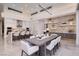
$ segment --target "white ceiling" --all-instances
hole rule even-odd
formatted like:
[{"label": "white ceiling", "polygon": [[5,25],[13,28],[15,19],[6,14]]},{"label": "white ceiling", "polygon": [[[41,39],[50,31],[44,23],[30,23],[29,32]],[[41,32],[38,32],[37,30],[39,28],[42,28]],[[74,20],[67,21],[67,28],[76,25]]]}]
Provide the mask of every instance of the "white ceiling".
[{"label": "white ceiling", "polygon": [[37,11],[38,13],[41,9],[43,9],[38,6],[39,4],[45,8],[49,6],[52,6],[52,10],[54,7],[58,7],[57,8],[61,6],[63,6],[68,4],[70,3],[6,3],[6,5],[10,7],[24,12],[25,14],[27,12],[31,14],[32,13]]},{"label": "white ceiling", "polygon": [[[76,11],[76,6],[77,8],[76,3],[5,3],[7,4],[4,3],[3,5],[10,7],[23,12],[23,15],[32,19],[36,19],[34,18],[39,19],[39,18],[42,19],[48,17],[48,18],[51,17],[57,17],[58,16],[67,14],[72,13],[75,11]],[[39,4],[45,8],[49,6],[51,6],[53,7],[49,10],[47,10],[51,13],[53,14],[51,15],[45,11],[41,12],[39,12],[42,8],[41,8],[38,6]],[[39,13],[33,16],[29,16],[32,14],[30,13],[36,12],[36,11]]]}]

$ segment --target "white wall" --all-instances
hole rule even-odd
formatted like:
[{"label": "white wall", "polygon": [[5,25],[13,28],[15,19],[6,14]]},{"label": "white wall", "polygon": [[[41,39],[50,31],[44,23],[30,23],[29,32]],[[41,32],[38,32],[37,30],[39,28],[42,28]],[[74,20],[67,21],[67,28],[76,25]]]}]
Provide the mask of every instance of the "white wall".
[{"label": "white wall", "polygon": [[44,21],[46,20],[29,20],[31,21],[27,21],[24,23],[24,27],[29,27],[31,31],[31,33],[35,35],[40,34],[42,34],[45,29],[44,24],[46,23]]},{"label": "white wall", "polygon": [[23,27],[22,28],[26,29],[26,27],[30,27],[30,21],[23,21]]},{"label": "white wall", "polygon": [[16,19],[9,18],[5,18],[5,19],[4,23],[5,27],[9,27],[16,28],[17,24],[17,23]]},{"label": "white wall", "polygon": [[[36,34],[42,34],[45,29],[44,27],[44,21],[43,20],[38,20],[33,22],[33,29],[34,29],[34,32],[33,32],[36,35]],[[35,32],[35,33],[34,32]]]},{"label": "white wall", "polygon": [[27,21],[24,20],[23,23],[23,27],[22,28],[26,29],[28,27],[33,35],[35,33],[34,28],[35,30],[34,26],[34,22],[33,24],[34,21],[29,21],[31,20]]},{"label": "white wall", "polygon": [[16,21],[15,19],[5,17],[4,20],[4,39],[6,39],[7,27],[9,27],[16,28],[16,24],[17,26]]},{"label": "white wall", "polygon": [[76,45],[78,45],[79,47],[79,10],[77,10],[76,15]]},{"label": "white wall", "polygon": [[2,35],[2,21],[0,19],[0,38]]}]

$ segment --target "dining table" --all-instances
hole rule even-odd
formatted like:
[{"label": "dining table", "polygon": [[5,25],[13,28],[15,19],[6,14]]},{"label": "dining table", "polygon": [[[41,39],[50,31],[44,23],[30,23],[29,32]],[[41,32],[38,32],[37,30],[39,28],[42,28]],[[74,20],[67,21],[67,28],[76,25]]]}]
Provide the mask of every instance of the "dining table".
[{"label": "dining table", "polygon": [[50,43],[52,39],[53,40],[57,38],[59,36],[57,35],[49,35],[51,36],[47,36],[43,38],[38,39],[40,38],[35,38],[27,39],[25,40],[32,44],[38,46],[39,46],[39,56],[46,56],[46,46],[49,41]]}]

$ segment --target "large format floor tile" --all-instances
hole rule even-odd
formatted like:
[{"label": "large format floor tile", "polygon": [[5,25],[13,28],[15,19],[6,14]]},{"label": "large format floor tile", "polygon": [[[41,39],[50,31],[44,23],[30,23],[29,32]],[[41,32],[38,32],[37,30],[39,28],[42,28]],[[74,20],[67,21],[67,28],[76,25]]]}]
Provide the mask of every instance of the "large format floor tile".
[{"label": "large format floor tile", "polygon": [[[65,39],[67,38],[61,40],[61,45],[57,51],[56,50],[55,56],[79,56],[79,47],[76,47],[75,42],[75,40],[73,39]],[[0,41],[0,56],[20,56],[21,54],[21,48],[20,41],[15,41],[11,44],[12,43],[8,43],[4,44],[4,42],[1,38]]]}]

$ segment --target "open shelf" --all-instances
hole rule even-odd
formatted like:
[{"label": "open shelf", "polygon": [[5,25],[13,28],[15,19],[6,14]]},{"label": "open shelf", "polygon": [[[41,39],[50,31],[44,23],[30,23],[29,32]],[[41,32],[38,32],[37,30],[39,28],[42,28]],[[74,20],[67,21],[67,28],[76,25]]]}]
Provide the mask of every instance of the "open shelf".
[{"label": "open shelf", "polygon": [[49,24],[50,30],[54,32],[61,32],[59,33],[64,32],[69,32],[67,31],[71,30],[75,32],[76,32],[76,24],[75,15],[68,15],[70,16],[61,17],[53,19],[52,20]]}]

